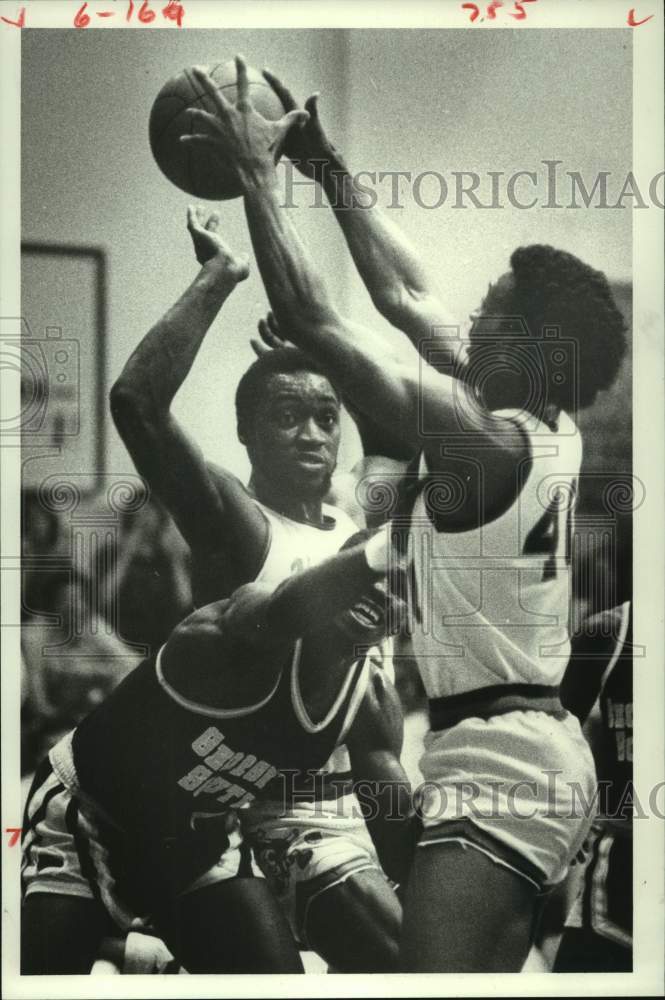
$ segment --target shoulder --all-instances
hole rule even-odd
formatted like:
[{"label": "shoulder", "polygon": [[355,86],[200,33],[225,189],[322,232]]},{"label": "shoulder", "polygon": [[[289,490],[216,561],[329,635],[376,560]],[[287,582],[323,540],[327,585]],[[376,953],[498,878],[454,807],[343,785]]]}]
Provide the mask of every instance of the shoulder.
[{"label": "shoulder", "polygon": [[352,472],[341,472],[335,474],[325,500],[326,513],[338,520],[340,514],[344,515],[344,521],[349,520],[353,522],[354,527],[364,526],[365,521],[364,512],[356,494],[356,479]]},{"label": "shoulder", "polygon": [[248,502],[254,502],[247,488],[238,477],[229,470],[213,462],[207,461],[206,464],[208,472],[219,493],[224,497],[228,494],[237,495],[237,497]]},{"label": "shoulder", "polygon": [[531,470],[533,452],[529,431],[522,423],[503,413],[488,413],[482,416],[482,423],[462,440],[438,442],[434,448],[425,448],[418,471],[420,490],[429,517],[438,533],[458,533],[475,530],[489,525],[507,512],[517,501]]},{"label": "shoulder", "polygon": [[399,485],[409,466],[409,462],[381,456],[364,456],[356,464],[350,472],[339,473],[334,477],[328,502],[335,505],[351,518],[355,525],[362,527],[373,526],[376,522],[389,517],[397,500]]}]

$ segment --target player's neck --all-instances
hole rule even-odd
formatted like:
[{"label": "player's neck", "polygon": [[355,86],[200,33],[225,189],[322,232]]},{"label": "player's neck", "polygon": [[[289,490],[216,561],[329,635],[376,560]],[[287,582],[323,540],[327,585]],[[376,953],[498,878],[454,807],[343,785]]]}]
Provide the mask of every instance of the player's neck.
[{"label": "player's neck", "polygon": [[290,492],[268,481],[255,472],[253,472],[250,479],[249,486],[250,490],[259,501],[278,513],[297,521],[317,525],[323,524],[322,498],[304,498],[295,496]]}]

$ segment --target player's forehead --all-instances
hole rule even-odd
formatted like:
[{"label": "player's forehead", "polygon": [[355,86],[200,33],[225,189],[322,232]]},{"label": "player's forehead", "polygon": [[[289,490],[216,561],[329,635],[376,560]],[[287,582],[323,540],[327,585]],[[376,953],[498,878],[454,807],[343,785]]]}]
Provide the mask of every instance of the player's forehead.
[{"label": "player's forehead", "polygon": [[265,402],[270,405],[281,401],[313,405],[329,405],[339,407],[338,397],[330,382],[324,375],[303,370],[303,371],[271,373],[266,380],[265,391]]}]

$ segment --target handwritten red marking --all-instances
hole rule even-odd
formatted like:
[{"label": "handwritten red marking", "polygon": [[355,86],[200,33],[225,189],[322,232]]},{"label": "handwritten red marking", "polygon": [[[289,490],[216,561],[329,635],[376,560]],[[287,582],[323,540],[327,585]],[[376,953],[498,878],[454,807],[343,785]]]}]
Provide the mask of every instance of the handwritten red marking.
[{"label": "handwritten red marking", "polygon": [[521,3],[516,0],[513,5],[516,11],[517,12],[508,12],[509,16],[517,20],[523,20],[527,18],[527,13],[524,8],[523,4],[533,2],[536,0],[521,0]]},{"label": "handwritten red marking", "polygon": [[156,15],[154,11],[150,10],[148,6],[148,0],[144,0],[139,11],[138,16],[139,20],[143,23],[151,23],[154,19]]},{"label": "handwritten red marking", "polygon": [[128,8],[126,16],[126,20],[128,21],[131,19],[134,9],[134,5],[133,0],[129,0]]},{"label": "handwritten red marking", "polygon": [[471,10],[470,19],[472,23],[478,18],[479,14],[479,9],[477,5],[473,3],[462,3],[461,5],[462,9]]},{"label": "handwritten red marking", "polygon": [[494,0],[487,6],[486,15],[489,19],[495,19],[497,9],[503,7],[503,3],[499,0]]},{"label": "handwritten red marking", "polygon": [[73,23],[75,28],[86,28],[90,22],[90,17],[84,12],[88,5],[87,0],[86,0],[76,14]]},{"label": "handwritten red marking", "polygon": [[15,846],[19,839],[22,833],[22,828],[6,828],[5,832],[11,835],[10,836],[8,846],[11,847]]},{"label": "handwritten red marking", "polygon": [[178,27],[182,27],[182,21],[185,11],[182,3],[176,2],[176,0],[170,0],[162,10],[162,15],[167,19],[176,21]]},{"label": "handwritten red marking", "polygon": [[10,19],[0,15],[0,19],[9,25],[14,26],[19,28],[23,28],[25,24],[25,7],[20,8],[18,20],[14,21]]},{"label": "handwritten red marking", "polygon": [[100,17],[109,17],[114,16],[115,12],[116,11],[107,11],[103,12],[97,12],[97,16]]},{"label": "handwritten red marking", "polygon": [[635,20],[635,9],[631,8],[628,13],[627,21],[628,25],[632,27],[636,27],[641,25],[652,19],[654,15],[651,15],[639,21]]}]

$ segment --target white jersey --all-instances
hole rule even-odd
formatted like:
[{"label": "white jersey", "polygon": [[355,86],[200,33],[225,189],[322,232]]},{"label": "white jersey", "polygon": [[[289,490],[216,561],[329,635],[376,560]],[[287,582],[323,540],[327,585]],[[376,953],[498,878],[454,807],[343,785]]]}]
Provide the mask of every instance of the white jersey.
[{"label": "white jersey", "polygon": [[[413,647],[428,698],[450,696],[489,686],[511,683],[558,685],[568,662],[570,650],[568,627],[570,591],[568,558],[575,492],[581,461],[581,438],[574,422],[563,412],[555,431],[531,417],[519,420],[529,438],[532,464],[526,481],[511,507],[493,521],[473,530],[458,532],[437,531],[426,505],[428,489],[421,490],[414,504],[410,526],[410,543],[413,547],[413,572],[411,586]],[[422,458],[420,476],[429,475]]]},{"label": "white jersey", "polygon": [[324,526],[320,527],[297,521],[276,512],[258,501],[255,501],[268,520],[270,535],[263,565],[256,578],[256,582],[268,583],[275,586],[294,574],[316,565],[338,552],[346,540],[360,529],[342,509],[325,504],[322,507]]},{"label": "white jersey", "polygon": [[[323,503],[322,508],[325,527],[319,527],[296,521],[271,509],[258,501],[255,501],[269,521],[270,535],[265,560],[255,581],[277,585],[290,576],[317,564],[338,552],[346,540],[359,531],[358,527],[342,509]],[[346,747],[340,743],[322,770],[326,772],[342,773],[351,769]]]}]

